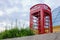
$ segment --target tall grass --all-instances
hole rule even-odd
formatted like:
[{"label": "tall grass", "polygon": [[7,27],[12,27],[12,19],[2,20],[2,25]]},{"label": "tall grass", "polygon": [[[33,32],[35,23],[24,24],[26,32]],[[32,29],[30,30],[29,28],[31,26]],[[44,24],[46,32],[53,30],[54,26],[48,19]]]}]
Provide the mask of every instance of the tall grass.
[{"label": "tall grass", "polygon": [[0,33],[0,39],[12,38],[16,37],[20,37],[33,35],[35,34],[28,28],[21,28],[20,30],[17,28],[12,28],[14,29],[6,30],[5,31]]}]

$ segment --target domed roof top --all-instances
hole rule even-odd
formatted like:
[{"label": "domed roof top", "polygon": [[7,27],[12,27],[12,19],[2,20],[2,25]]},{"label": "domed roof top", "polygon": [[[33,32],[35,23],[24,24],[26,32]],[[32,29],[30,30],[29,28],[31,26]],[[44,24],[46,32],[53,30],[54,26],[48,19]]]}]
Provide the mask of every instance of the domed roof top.
[{"label": "domed roof top", "polygon": [[32,8],[39,5],[40,6],[46,5],[44,6],[46,6],[51,10],[49,6],[45,4],[37,4],[33,6],[29,9],[33,9]]}]

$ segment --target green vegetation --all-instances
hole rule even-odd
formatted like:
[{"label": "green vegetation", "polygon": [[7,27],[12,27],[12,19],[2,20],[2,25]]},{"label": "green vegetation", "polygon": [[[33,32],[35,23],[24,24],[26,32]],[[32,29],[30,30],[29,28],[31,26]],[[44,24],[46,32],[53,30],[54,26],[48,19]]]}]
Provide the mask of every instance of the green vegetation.
[{"label": "green vegetation", "polygon": [[33,35],[35,34],[28,28],[21,28],[20,30],[17,28],[13,28],[15,29],[5,30],[5,31],[0,33],[0,39],[12,38],[16,37],[20,37]]}]

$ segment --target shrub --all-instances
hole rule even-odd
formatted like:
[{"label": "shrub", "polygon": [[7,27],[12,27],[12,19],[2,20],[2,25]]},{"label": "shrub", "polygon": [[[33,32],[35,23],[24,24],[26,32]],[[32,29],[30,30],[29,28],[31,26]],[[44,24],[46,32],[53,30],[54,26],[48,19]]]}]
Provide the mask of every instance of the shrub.
[{"label": "shrub", "polygon": [[24,28],[26,29],[22,28],[19,30],[18,28],[14,28],[10,30],[5,30],[5,31],[0,33],[0,39],[10,38],[19,37],[27,36],[34,35],[34,33],[28,28]]}]

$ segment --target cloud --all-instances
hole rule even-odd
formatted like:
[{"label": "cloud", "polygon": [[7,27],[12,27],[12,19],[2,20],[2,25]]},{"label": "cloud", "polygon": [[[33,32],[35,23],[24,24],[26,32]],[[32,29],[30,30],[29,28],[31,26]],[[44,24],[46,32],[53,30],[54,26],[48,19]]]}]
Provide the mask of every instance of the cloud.
[{"label": "cloud", "polygon": [[[0,23],[0,28],[4,28],[1,30],[0,31],[2,31],[7,29],[8,30],[15,27],[15,22],[9,22],[3,21],[1,22]],[[11,25],[11,23],[12,23],[12,24]]]},{"label": "cloud", "polygon": [[29,21],[25,20],[20,20],[21,26],[22,28],[24,25],[24,28],[29,27]]},{"label": "cloud", "polygon": [[21,15],[24,17],[28,15],[26,14]]},{"label": "cloud", "polygon": [[25,12],[29,12],[31,7],[36,4],[43,3],[43,1],[41,0],[37,0],[39,1],[35,0],[34,1],[32,0],[24,0],[26,1],[23,0],[19,3],[21,3],[23,7],[23,11]]},{"label": "cloud", "polygon": [[44,3],[50,6],[53,11],[54,8],[58,8],[56,7],[60,6],[59,2],[60,4],[60,0],[54,1],[56,0],[44,0]]},{"label": "cloud", "polygon": [[10,14],[14,12],[18,12],[19,10],[19,8],[15,7],[11,7],[13,8],[9,8],[4,11],[8,14]]},{"label": "cloud", "polygon": [[0,27],[0,32],[4,31],[5,29],[6,28]]},{"label": "cloud", "polygon": [[6,23],[4,22],[0,22],[0,32],[5,30],[5,27]]},{"label": "cloud", "polygon": [[3,16],[4,12],[0,10],[0,16]]}]

